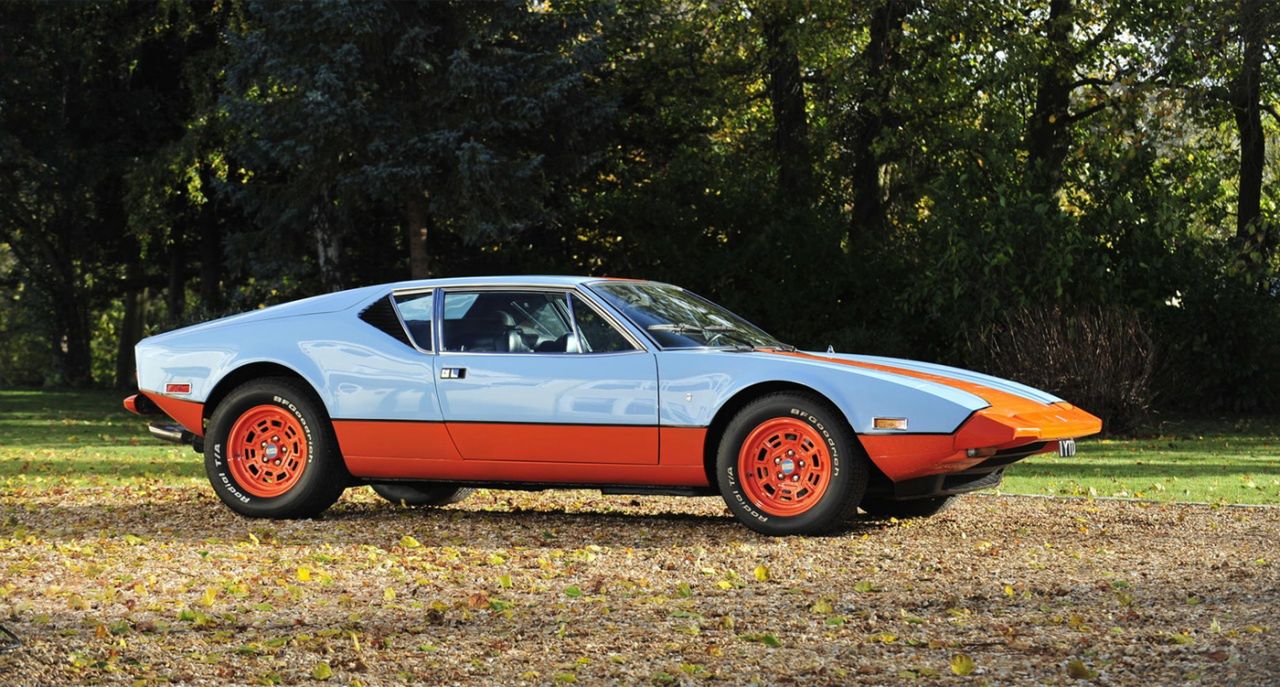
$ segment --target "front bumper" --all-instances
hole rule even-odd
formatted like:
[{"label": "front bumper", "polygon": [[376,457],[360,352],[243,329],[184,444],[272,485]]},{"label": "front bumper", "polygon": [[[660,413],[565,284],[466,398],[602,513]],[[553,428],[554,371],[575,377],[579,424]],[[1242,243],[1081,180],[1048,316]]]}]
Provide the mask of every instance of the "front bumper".
[{"label": "front bumper", "polygon": [[1046,406],[1011,410],[989,407],[975,412],[952,434],[865,434],[858,437],[871,460],[894,483],[940,475],[955,475],[990,465],[993,459],[1018,455],[1010,463],[1034,454],[1062,449],[1073,453],[1074,439],[1098,433],[1103,425],[1100,419],[1067,403],[1057,403]]}]

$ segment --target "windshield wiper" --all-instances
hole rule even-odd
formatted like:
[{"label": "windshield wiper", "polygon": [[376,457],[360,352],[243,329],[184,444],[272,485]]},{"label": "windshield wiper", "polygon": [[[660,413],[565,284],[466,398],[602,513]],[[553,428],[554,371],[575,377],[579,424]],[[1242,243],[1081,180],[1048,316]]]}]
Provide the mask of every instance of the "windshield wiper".
[{"label": "windshield wiper", "polygon": [[723,337],[736,340],[740,342],[732,346],[733,350],[748,351],[756,351],[756,346],[747,339],[733,327],[721,325],[702,326],[685,323],[670,323],[666,324],[655,324],[647,327],[647,331],[662,331],[678,333],[696,333],[702,335],[708,347],[716,338]]}]

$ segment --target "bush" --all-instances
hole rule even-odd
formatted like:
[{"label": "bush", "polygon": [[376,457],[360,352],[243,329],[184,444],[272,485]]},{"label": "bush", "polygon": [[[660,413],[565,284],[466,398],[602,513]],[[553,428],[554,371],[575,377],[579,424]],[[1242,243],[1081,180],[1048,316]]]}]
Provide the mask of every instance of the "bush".
[{"label": "bush", "polygon": [[1105,432],[1130,433],[1147,418],[1153,401],[1154,346],[1145,324],[1135,311],[1122,308],[1095,308],[1066,313],[1057,307],[1048,309],[1024,309],[1016,311],[985,331],[978,339],[977,364],[993,374],[1046,390],[1102,418]]}]

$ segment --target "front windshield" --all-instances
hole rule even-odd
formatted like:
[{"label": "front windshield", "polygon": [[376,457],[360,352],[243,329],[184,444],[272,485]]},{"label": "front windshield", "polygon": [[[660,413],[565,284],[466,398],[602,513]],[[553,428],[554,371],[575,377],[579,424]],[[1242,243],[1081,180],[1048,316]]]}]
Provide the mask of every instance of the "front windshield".
[{"label": "front windshield", "polygon": [[592,284],[593,289],[620,311],[635,325],[646,332],[663,348],[743,347],[783,348],[787,346],[727,309],[678,287],[652,282],[605,281]]}]

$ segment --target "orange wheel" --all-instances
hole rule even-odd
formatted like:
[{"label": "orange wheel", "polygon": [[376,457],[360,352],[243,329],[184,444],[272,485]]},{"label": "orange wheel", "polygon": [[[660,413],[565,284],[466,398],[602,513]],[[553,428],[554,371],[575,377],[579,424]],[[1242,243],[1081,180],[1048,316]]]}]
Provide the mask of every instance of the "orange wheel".
[{"label": "orange wheel", "polygon": [[756,507],[768,514],[781,517],[796,516],[808,511],[820,502],[831,480],[833,463],[824,440],[810,423],[790,417],[777,417],[762,422],[751,431],[741,445],[738,458],[738,466],[744,493]]},{"label": "orange wheel", "polygon": [[279,405],[257,405],[248,409],[237,418],[227,435],[227,468],[237,483],[249,494],[263,498],[273,498],[285,494],[298,483],[307,464],[309,447],[306,434],[295,416]]}]

